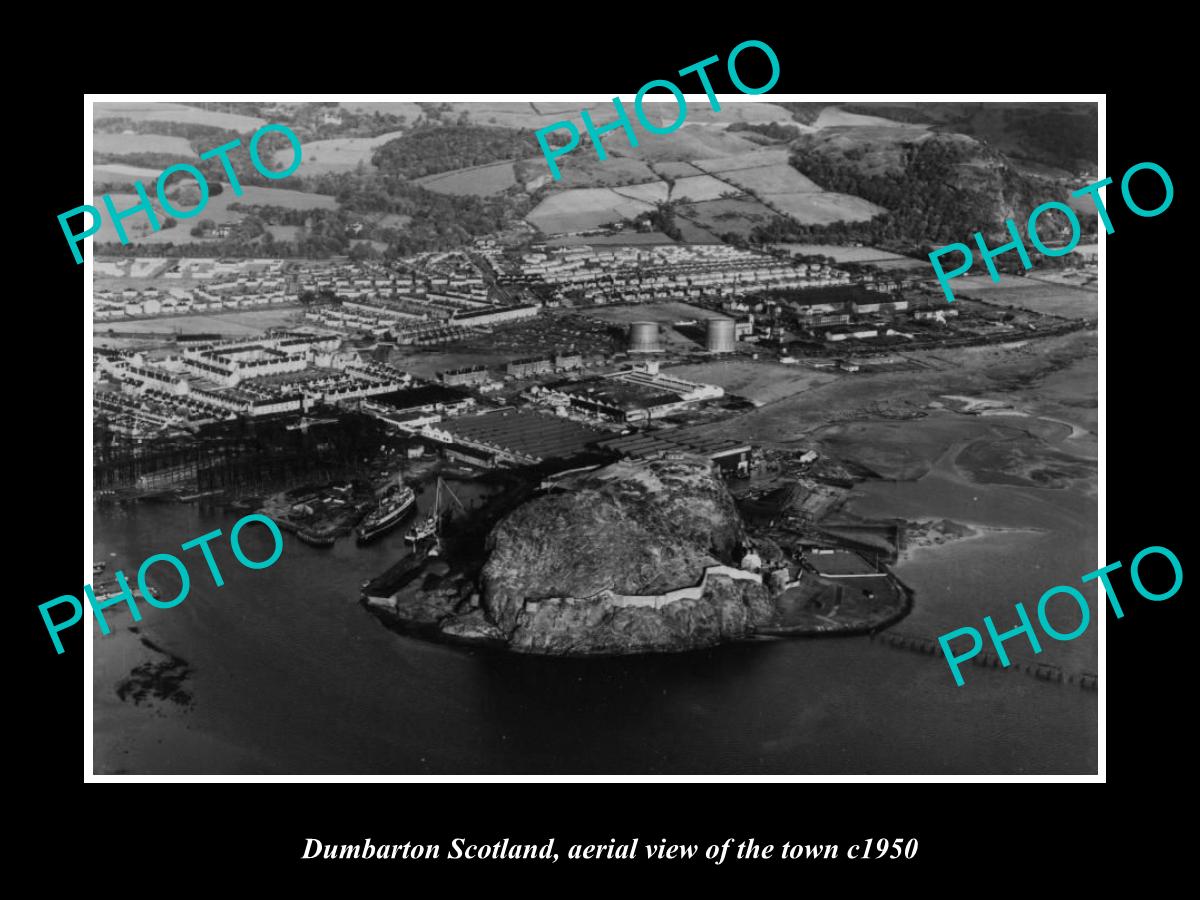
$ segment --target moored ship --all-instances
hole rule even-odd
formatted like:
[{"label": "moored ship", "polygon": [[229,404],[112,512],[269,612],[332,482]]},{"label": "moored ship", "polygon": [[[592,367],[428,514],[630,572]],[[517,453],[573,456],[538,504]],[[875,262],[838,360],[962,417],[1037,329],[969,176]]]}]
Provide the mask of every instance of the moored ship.
[{"label": "moored ship", "polygon": [[451,511],[443,502],[443,490],[460,509],[466,509],[442,479],[438,477],[434,503],[432,508],[423,520],[414,525],[404,536],[405,540],[416,545],[428,538],[434,538],[434,544],[427,554],[431,556],[436,556],[440,554],[440,531],[444,520],[450,516]]},{"label": "moored ship", "polygon": [[383,498],[376,509],[366,516],[356,530],[357,543],[366,543],[391,529],[401,522],[405,515],[415,504],[415,495],[410,487],[400,482],[398,489]]}]

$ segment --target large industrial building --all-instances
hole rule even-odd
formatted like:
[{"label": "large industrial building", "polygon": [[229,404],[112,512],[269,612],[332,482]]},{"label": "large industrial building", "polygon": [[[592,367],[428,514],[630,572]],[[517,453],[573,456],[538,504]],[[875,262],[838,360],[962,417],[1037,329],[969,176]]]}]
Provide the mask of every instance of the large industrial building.
[{"label": "large industrial building", "polygon": [[460,418],[426,426],[422,431],[425,436],[447,445],[446,456],[489,468],[505,464],[535,464],[547,459],[568,458],[583,452],[588,446],[611,433],[561,417],[509,407],[475,416]]},{"label": "large industrial building", "polygon": [[664,416],[687,405],[677,393],[660,389],[653,386],[632,383],[610,378],[599,377],[580,381],[547,386],[549,390],[556,392],[566,397],[571,407],[589,415],[618,422],[631,422]]},{"label": "large industrial building", "polygon": [[541,309],[535,305],[513,305],[490,307],[455,314],[452,320],[455,324],[467,325],[471,327],[494,324],[536,316]]},{"label": "large industrial building", "polygon": [[511,361],[506,364],[505,370],[506,374],[518,378],[524,378],[558,370],[571,370],[581,368],[582,364],[582,355],[576,352],[568,353],[556,353],[552,355],[533,357]]},{"label": "large industrial building", "polygon": [[658,372],[658,363],[647,363],[633,368],[594,378],[545,384],[544,390],[576,410],[595,417],[623,423],[639,422],[672,414],[702,401],[721,398],[725,392],[718,386],[696,383]]},{"label": "large industrial building", "polygon": [[599,446],[617,453],[624,457],[638,459],[652,458],[679,453],[687,453],[707,457],[726,476],[745,476],[749,474],[752,450],[751,444],[728,439],[690,434],[676,436],[672,431],[651,433],[635,433],[601,441]]},{"label": "large industrial building", "polygon": [[376,396],[372,402],[376,405],[381,405],[400,412],[420,411],[446,411],[455,413],[464,411],[474,405],[474,398],[464,390],[437,384],[420,384]]},{"label": "large industrial building", "polygon": [[490,380],[490,374],[485,366],[473,366],[439,372],[436,374],[442,384],[450,386],[459,386],[480,384]]}]

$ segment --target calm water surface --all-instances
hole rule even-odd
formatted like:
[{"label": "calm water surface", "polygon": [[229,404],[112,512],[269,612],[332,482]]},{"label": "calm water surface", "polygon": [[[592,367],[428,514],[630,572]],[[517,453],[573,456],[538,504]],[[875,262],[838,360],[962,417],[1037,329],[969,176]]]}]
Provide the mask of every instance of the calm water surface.
[{"label": "calm water surface", "polygon": [[[192,705],[120,701],[115,688],[134,666],[157,657],[128,630],[129,614],[113,611],[114,634],[103,638],[95,627],[95,771],[109,773],[1087,773],[1096,771],[1097,694],[1011,672],[966,666],[967,686],[956,688],[944,660],[884,646],[862,637],[751,642],[680,655],[584,660],[543,659],[431,643],[389,632],[357,603],[360,582],[389,566],[404,550],[402,527],[365,549],[344,538],[331,550],[312,549],[287,535],[281,559],[270,570],[250,571],[237,564],[225,543],[213,545],[226,585],[215,589],[196,551],[187,554],[193,593],[173,610],[145,609],[141,634],[190,663]],[[1013,604],[1095,568],[1095,500],[1061,491],[965,483],[947,460],[918,483],[862,485],[850,503],[855,512],[891,516],[944,516],[981,524],[1042,530],[1004,533],[916,553],[898,571],[918,592],[916,613],[896,627],[907,633],[932,635],[1012,610]],[[96,559],[135,573],[140,560],[219,527],[226,533],[240,514],[181,504],[95,509]],[[1095,671],[1095,628],[1077,642],[1050,646],[1040,658],[1071,671]],[[270,540],[254,525],[241,533],[250,558],[266,558]],[[173,595],[170,567],[155,567],[162,589]]]}]

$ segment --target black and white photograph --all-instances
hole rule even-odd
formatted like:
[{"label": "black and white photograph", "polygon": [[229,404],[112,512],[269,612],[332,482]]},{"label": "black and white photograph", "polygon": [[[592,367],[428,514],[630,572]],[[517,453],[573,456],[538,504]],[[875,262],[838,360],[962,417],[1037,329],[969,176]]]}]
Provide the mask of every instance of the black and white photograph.
[{"label": "black and white photograph", "polygon": [[[747,48],[745,85],[713,66],[714,95],[693,74],[620,100],[507,95],[345,95],[354,99],[211,100],[89,96],[91,196],[61,217],[63,257],[86,275],[90,297],[89,588],[43,606],[47,646],[86,632],[85,756],[97,781],[146,776],[836,776],[1097,776],[1102,764],[1100,620],[1112,613],[1095,573],[1101,561],[1101,329],[1107,206],[1153,210],[1172,189],[1155,171],[1103,171],[1103,97],[845,100],[763,91]],[[1145,585],[1161,593],[1170,588],[1170,561],[1146,558]],[[1162,227],[1143,212],[1128,230]],[[1121,602],[1144,604],[1123,580]]]}]

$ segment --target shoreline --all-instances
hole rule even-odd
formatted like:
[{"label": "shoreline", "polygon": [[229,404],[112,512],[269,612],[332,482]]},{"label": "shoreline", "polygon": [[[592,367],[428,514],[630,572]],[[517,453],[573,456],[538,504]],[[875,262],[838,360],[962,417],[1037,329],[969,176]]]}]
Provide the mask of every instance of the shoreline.
[{"label": "shoreline", "polygon": [[1039,528],[986,525],[978,522],[963,522],[944,517],[923,517],[907,520],[908,534],[912,535],[912,525],[917,527],[916,540],[906,539],[906,546],[897,553],[896,564],[911,561],[917,554],[933,549],[953,546],[998,534],[1017,533],[1039,534],[1046,533],[1046,529]]},{"label": "shoreline", "polygon": [[[710,649],[724,645],[761,639],[871,636],[896,624],[912,614],[917,592],[906,584],[889,567],[885,572],[889,585],[900,599],[897,605],[891,606],[875,615],[844,622],[828,620],[824,623],[780,624],[784,614],[777,604],[775,619],[738,636],[699,642],[621,652],[569,652],[547,653],[513,647],[503,633],[481,614],[483,626],[472,632],[460,630],[448,631],[442,626],[449,621],[464,618],[456,603],[448,605],[443,615],[432,617],[419,605],[427,599],[422,590],[410,588],[419,576],[421,563],[406,558],[408,565],[405,575],[409,590],[407,601],[412,607],[410,616],[401,612],[402,603],[386,603],[362,593],[358,603],[388,630],[398,634],[438,643],[474,647],[523,656],[569,658],[613,658],[662,654],[675,654]],[[472,614],[480,611],[480,607],[472,606]],[[423,619],[418,615],[423,611],[427,613]],[[778,597],[770,601],[776,605]]]}]

